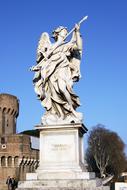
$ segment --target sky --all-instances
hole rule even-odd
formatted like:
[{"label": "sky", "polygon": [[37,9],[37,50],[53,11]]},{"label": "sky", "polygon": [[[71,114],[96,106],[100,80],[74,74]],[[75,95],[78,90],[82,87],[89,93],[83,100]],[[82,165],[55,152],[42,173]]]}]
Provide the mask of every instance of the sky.
[{"label": "sky", "polygon": [[42,32],[48,32],[50,34],[57,26],[66,26],[70,31],[79,20],[84,16],[88,15],[88,20],[81,25],[81,32],[83,40],[83,55],[81,63],[81,71],[82,77],[80,81],[74,85],[74,90],[79,97],[82,105],[78,110],[84,114],[84,120],[83,122],[90,131],[93,125],[102,124],[107,128],[118,133],[126,145],[127,143],[127,1],[125,0],[69,0],[60,1],[56,0],[51,1],[49,0],[0,0],[0,93],[8,93],[17,96],[20,101],[20,105],[19,116],[17,120],[17,132],[34,129],[35,125],[40,124],[44,110],[36,97],[33,86],[32,81],[34,73],[30,72],[29,68],[36,63],[36,50],[39,38]]}]

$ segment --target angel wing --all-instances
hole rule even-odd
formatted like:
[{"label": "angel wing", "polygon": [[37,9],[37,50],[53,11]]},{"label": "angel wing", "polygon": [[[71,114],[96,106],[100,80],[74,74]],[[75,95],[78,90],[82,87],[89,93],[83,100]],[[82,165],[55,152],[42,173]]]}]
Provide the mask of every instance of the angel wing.
[{"label": "angel wing", "polygon": [[43,32],[45,33],[42,33],[40,39],[38,43],[37,52],[37,54],[46,52],[49,47],[50,47],[51,43],[49,36],[47,32]]},{"label": "angel wing", "polygon": [[35,70],[36,67],[38,66],[38,63],[41,68],[43,64],[44,65],[45,62],[43,62],[43,58],[47,55],[45,55],[48,50],[51,45],[51,44],[48,33],[44,32],[43,34],[42,32],[40,39],[38,43],[37,52],[37,61],[36,59],[37,65],[32,67],[35,69],[33,71],[35,71],[34,78],[33,77],[34,88],[37,95],[39,99],[43,99],[45,95],[44,94],[42,87],[43,80],[42,79],[41,72],[40,68],[39,70]]}]

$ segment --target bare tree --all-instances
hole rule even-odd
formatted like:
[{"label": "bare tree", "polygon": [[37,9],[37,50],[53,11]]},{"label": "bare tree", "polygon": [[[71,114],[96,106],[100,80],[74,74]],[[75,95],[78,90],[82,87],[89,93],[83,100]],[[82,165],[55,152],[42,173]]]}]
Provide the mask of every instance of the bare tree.
[{"label": "bare tree", "polygon": [[91,168],[95,171],[99,171],[101,177],[105,177],[108,174],[113,174],[117,176],[118,176],[121,171],[124,170],[126,159],[124,152],[124,143],[116,133],[104,128],[104,126],[100,124],[99,124],[91,130],[89,135],[88,140],[87,158],[88,163]]}]

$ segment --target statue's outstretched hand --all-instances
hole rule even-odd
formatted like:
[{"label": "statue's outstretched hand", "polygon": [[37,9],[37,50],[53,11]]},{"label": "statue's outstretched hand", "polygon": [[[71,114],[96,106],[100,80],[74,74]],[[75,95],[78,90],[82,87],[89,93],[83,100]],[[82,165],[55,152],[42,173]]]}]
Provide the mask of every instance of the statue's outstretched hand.
[{"label": "statue's outstretched hand", "polygon": [[38,71],[39,69],[40,68],[36,66],[32,66],[31,68],[30,66],[30,71]]},{"label": "statue's outstretched hand", "polygon": [[76,32],[80,30],[80,24],[75,24],[75,30]]}]

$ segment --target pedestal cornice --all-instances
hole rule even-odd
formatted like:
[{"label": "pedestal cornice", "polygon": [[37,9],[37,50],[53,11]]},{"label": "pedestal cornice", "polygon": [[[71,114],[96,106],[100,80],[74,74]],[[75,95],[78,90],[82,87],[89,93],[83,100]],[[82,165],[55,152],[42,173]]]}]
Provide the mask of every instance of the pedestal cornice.
[{"label": "pedestal cornice", "polygon": [[44,131],[49,130],[55,130],[53,129],[59,130],[57,129],[61,130],[59,129],[64,129],[68,130],[73,129],[74,130],[75,129],[79,129],[79,130],[82,134],[87,133],[88,129],[86,128],[84,124],[80,123],[71,123],[69,124],[61,124],[57,125],[59,124],[53,125],[46,125],[40,124],[35,126],[35,128],[39,130],[39,131],[46,130]]}]

